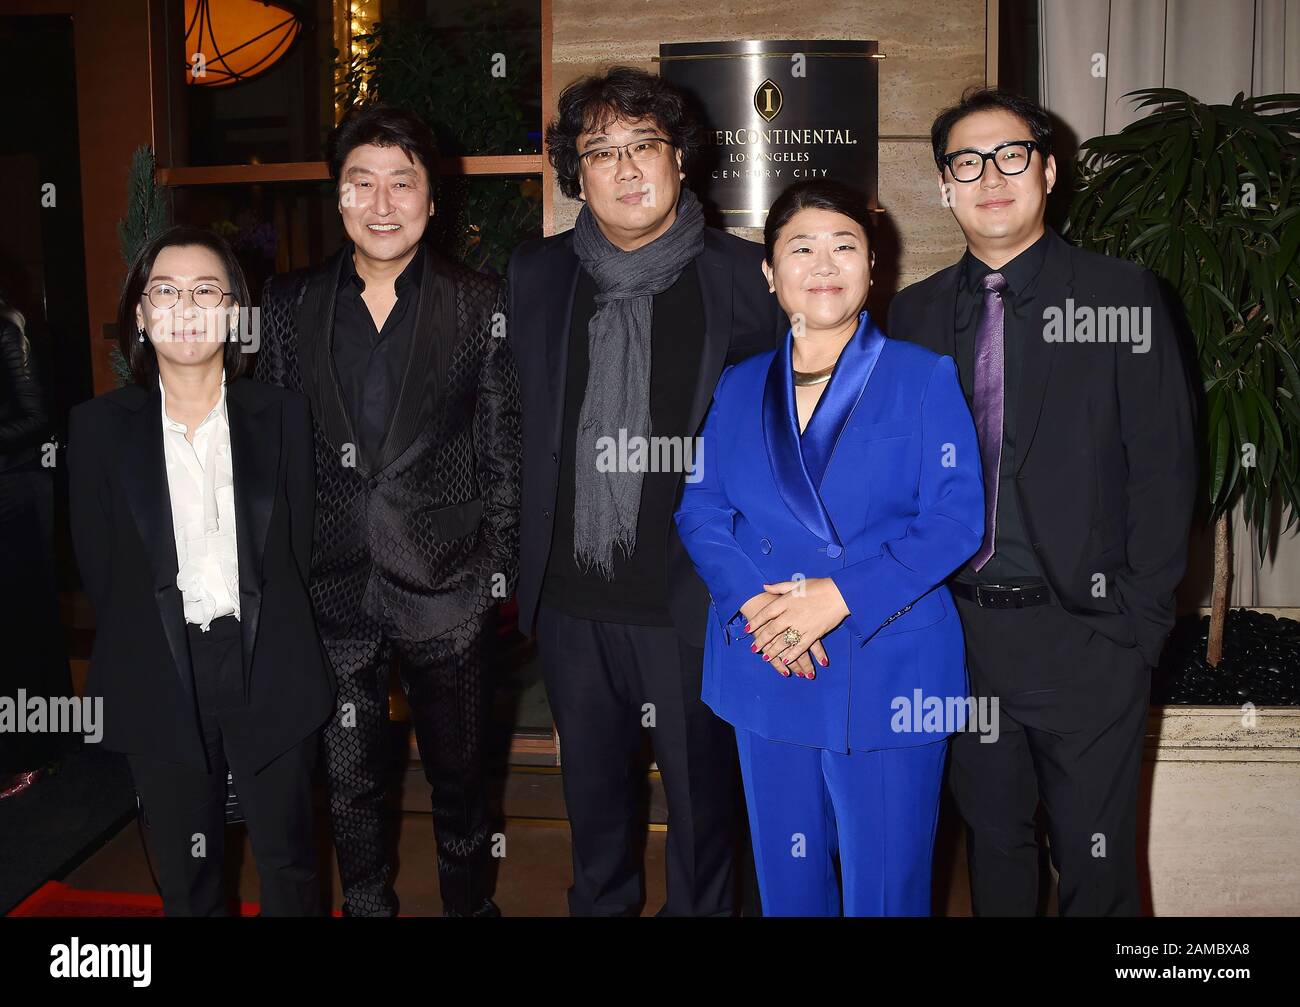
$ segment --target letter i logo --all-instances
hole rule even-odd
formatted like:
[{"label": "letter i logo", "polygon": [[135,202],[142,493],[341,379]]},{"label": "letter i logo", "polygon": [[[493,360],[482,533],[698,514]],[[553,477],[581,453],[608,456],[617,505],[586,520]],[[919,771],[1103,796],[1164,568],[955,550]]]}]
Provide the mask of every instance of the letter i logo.
[{"label": "letter i logo", "polygon": [[754,106],[758,114],[766,121],[771,122],[780,111],[783,105],[783,95],[779,86],[769,78],[759,85],[754,94]]}]

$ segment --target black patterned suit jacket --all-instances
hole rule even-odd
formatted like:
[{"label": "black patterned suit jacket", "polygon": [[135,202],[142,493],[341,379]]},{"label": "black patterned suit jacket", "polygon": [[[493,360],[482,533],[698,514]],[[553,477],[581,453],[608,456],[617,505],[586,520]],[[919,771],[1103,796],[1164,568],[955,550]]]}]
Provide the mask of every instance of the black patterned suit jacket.
[{"label": "black patterned suit jacket", "polygon": [[322,637],[345,638],[371,578],[378,578],[391,630],[410,640],[432,639],[480,614],[515,590],[518,562],[520,423],[518,383],[513,356],[505,338],[505,294],[503,281],[460,267],[427,249],[408,364],[389,429],[376,459],[361,458],[335,373],[332,350],[334,307],[340,267],[352,248],[350,243],[319,267],[270,278],[263,289],[257,378],[305,393],[312,404],[317,478],[317,504],[310,588]]}]

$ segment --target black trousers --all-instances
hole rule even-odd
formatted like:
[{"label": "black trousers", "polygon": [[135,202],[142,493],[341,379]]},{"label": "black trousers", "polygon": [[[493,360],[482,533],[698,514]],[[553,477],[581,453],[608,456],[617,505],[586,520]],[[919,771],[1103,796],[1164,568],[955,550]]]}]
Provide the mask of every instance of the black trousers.
[{"label": "black trousers", "polygon": [[312,834],[311,780],[318,749],[318,735],[311,735],[257,772],[242,772],[238,738],[246,737],[242,691],[242,664],[239,622],[233,616],[214,620],[205,634],[195,625],[188,625],[193,670],[209,772],[134,755],[127,756],[134,783],[145,810],[166,916],[227,916],[223,885],[226,779],[230,764],[259,874],[262,916],[315,916],[321,912],[320,892]]},{"label": "black trousers", "polygon": [[667,860],[667,899],[661,915],[726,916],[733,912],[734,849],[737,837],[739,781],[734,731],[700,700],[703,650],[685,645],[674,628],[598,622],[570,616],[542,605],[537,618],[537,642],[548,696],[560,738],[564,792],[572,839],[573,884],[568,893],[570,913],[575,916],[635,915],[642,902],[642,873],[635,856],[645,823],[637,820],[635,758],[648,728],[668,803]]},{"label": "black trousers", "polygon": [[384,806],[391,766],[388,684],[391,659],[396,654],[431,797],[440,890],[445,916],[494,915],[497,909],[491,900],[491,853],[483,746],[492,688],[481,659],[490,610],[473,614],[451,632],[430,640],[412,641],[393,638],[384,624],[382,589],[373,578],[348,638],[323,641],[338,681],[338,708],[324,732],[333,834],[347,916],[395,916],[400,906],[392,885],[395,871],[395,831],[392,815]]},{"label": "black trousers", "polygon": [[987,744],[974,732],[957,733],[952,742],[949,784],[968,827],[968,851],[973,907],[976,915],[1034,915],[1038,902],[1038,853],[1034,817],[1040,798],[1044,807],[1051,858],[1059,876],[1058,903],[1061,916],[1135,916],[1140,910],[1136,857],[1136,823],[1139,776],[1150,690],[1150,669],[1138,652],[1113,644],[1055,605],[1005,610],[983,609],[961,598],[957,601],[965,630],[972,695],[986,701],[996,696],[1000,711],[998,741]]}]

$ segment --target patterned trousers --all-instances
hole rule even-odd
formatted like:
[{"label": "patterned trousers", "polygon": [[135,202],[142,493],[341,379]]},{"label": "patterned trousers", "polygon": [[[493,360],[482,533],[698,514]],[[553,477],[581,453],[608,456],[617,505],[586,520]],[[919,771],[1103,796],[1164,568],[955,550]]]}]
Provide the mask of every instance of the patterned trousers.
[{"label": "patterned trousers", "polygon": [[323,732],[333,836],[343,890],[345,916],[396,916],[399,904],[393,888],[396,823],[383,805],[391,768],[388,688],[390,661],[396,655],[431,796],[440,891],[445,916],[497,915],[491,894],[489,827],[485,794],[483,747],[491,691],[481,658],[490,611],[476,614],[440,637],[418,641],[394,639],[385,628],[383,590],[373,578],[347,637],[324,640],[338,683],[338,708]]}]

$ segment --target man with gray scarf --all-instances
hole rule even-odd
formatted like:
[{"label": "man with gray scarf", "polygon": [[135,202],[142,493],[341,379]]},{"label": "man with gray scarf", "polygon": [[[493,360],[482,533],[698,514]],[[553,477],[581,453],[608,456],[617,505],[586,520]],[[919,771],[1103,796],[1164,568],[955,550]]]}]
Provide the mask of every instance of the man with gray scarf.
[{"label": "man with gray scarf", "polygon": [[733,732],[700,701],[704,633],[710,598],[686,554],[672,520],[688,470],[697,459],[697,439],[722,368],[775,345],[789,327],[761,273],[762,247],[705,225],[700,201],[682,183],[700,139],[681,94],[653,74],[618,67],[578,81],[562,92],[546,144],[563,193],[584,203],[573,230],[522,244],[509,267],[509,334],[521,383],[523,443],[519,601],[521,630],[534,633],[562,749],[564,793],[571,827],[574,881],[568,895],[571,915],[635,915],[642,902],[636,759],[648,730],[668,803],[666,915],[730,915],[735,904],[733,858],[741,814]]}]

